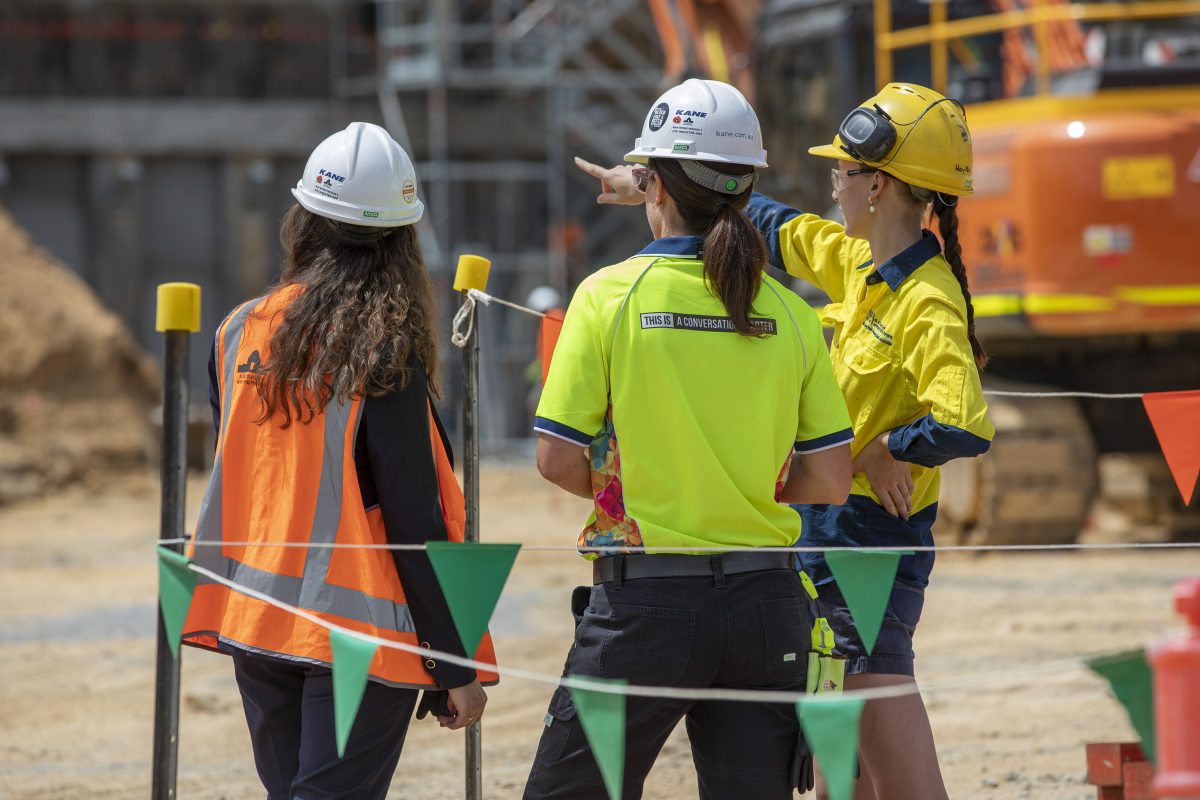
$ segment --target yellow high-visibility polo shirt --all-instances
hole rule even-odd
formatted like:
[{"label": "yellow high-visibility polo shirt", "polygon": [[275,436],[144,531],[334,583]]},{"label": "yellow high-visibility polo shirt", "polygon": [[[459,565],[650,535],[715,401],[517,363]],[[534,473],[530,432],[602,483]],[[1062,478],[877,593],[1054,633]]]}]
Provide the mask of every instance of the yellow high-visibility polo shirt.
[{"label": "yellow high-visibility polo shirt", "polygon": [[851,442],[850,419],[835,379],[816,315],[801,299],[765,274],[751,314],[762,336],[746,337],[733,330],[724,306],[705,284],[698,236],[660,239],[627,261],[599,270],[581,283],[570,303],[537,413],[535,430],[585,446],[591,459],[595,509],[579,539],[580,546],[708,547],[719,546],[786,546],[799,534],[798,513],[775,499],[792,451],[813,452]]}]

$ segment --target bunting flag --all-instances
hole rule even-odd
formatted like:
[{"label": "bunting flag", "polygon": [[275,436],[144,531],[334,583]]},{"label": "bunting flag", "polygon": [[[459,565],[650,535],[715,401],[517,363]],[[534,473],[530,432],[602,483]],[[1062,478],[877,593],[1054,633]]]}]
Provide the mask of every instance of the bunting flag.
[{"label": "bunting flag", "polygon": [[1191,503],[1200,469],[1200,390],[1148,393],[1143,395],[1143,403],[1173,477],[1187,506]]},{"label": "bunting flag", "polygon": [[554,350],[562,330],[565,311],[561,309],[550,309],[546,313],[541,322],[538,339],[537,352],[541,365],[543,386],[545,384]]},{"label": "bunting flag", "polygon": [[159,595],[161,614],[167,639],[174,658],[178,659],[181,634],[188,612],[197,579],[197,575],[188,568],[190,561],[187,557],[164,547],[157,547],[159,571]]},{"label": "bunting flag", "polygon": [[857,769],[859,725],[864,702],[861,698],[843,694],[823,694],[807,698],[796,704],[797,713],[806,739],[819,765],[826,784],[830,800],[852,800]]},{"label": "bunting flag", "polygon": [[342,757],[367,684],[369,668],[377,649],[377,645],[360,637],[330,628],[329,637],[332,654],[332,675],[336,741],[338,756]]},{"label": "bunting flag", "polygon": [[1142,748],[1149,762],[1155,761],[1155,745],[1152,674],[1143,649],[1116,654],[1096,657],[1084,660],[1087,666],[1109,682],[1115,696],[1124,707],[1134,728],[1140,737]]},{"label": "bunting flag", "polygon": [[427,542],[427,554],[440,584],[465,652],[469,655],[475,653],[484,634],[520,547],[520,544],[484,544],[472,542],[436,542]]},{"label": "bunting flag", "polygon": [[903,555],[910,555],[912,551],[833,551],[826,551],[825,557],[851,613],[858,633],[868,653],[872,652],[892,590],[899,559]]},{"label": "bunting flag", "polygon": [[[622,793],[625,747],[625,735],[626,699],[624,694],[600,691],[583,688],[569,688],[570,693],[583,729],[611,800],[620,800]],[[590,683],[625,686],[627,681],[586,678]]]}]

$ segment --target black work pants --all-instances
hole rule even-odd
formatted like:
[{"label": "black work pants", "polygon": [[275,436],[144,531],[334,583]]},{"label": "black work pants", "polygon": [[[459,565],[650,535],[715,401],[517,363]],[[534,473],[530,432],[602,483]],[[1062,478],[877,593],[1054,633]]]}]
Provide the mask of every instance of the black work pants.
[{"label": "black work pants", "polygon": [[327,668],[257,655],[234,648],[232,652],[236,676],[250,732],[256,768],[268,794],[268,800],[381,800],[386,796],[419,694],[419,690],[395,688],[368,681],[343,757],[337,756],[331,671]]},{"label": "black work pants", "polygon": [[[564,675],[618,678],[640,685],[804,691],[811,614],[796,572],[785,568],[723,576],[642,579],[577,588],[572,603],[577,622],[575,643],[568,655]],[[628,696],[626,706],[626,749],[623,798],[640,799],[645,779],[672,729],[685,718],[702,799],[707,800],[793,798],[788,774],[798,738],[798,723],[793,704],[679,700]],[[524,797],[530,800],[561,798],[606,800],[607,794],[568,690],[560,686],[553,695]]]}]

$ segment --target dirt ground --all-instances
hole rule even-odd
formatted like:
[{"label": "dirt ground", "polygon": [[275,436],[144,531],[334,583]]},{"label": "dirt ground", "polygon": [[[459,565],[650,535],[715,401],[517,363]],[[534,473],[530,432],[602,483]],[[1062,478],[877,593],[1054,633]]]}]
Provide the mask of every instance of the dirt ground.
[{"label": "dirt ground", "polygon": [[[1129,739],[1132,729],[1100,680],[1065,660],[1156,641],[1180,628],[1171,611],[1171,586],[1183,575],[1200,573],[1200,552],[1122,551],[1028,555],[941,554],[917,639],[918,666],[952,798],[1094,798],[1084,781],[1084,742]],[[98,496],[79,489],[0,510],[0,799],[145,798],[151,773],[156,568],[152,547],[158,531],[157,483],[147,475]],[[261,797],[230,664],[221,656],[187,648],[184,656],[178,794],[183,799]],[[520,555],[492,625],[502,663],[558,675],[570,641],[569,591],[590,577],[583,560],[568,552],[530,552]],[[572,545],[587,503],[555,491],[528,468],[490,464],[483,473],[482,514],[484,540]],[[509,678],[492,691],[484,726],[484,781],[489,798],[519,797],[553,686]],[[426,722],[414,723],[390,797],[461,798],[464,739]],[[696,797],[687,741],[680,730],[672,737],[647,783],[646,798]],[[192,520],[204,481],[198,478],[188,488]],[[1046,664],[1044,672],[1013,674]]]},{"label": "dirt ground", "polygon": [[160,392],[156,365],[138,346],[116,314],[104,307],[85,282],[30,239],[0,207],[0,331],[0,504],[36,497],[76,482],[99,486],[108,473],[138,468],[154,450],[150,414]]}]

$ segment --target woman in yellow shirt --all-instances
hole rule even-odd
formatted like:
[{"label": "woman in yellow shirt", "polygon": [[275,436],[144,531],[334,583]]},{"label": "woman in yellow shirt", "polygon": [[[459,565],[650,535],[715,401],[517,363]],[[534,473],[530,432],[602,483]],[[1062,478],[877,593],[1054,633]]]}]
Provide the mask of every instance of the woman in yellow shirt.
[{"label": "woman in yellow shirt", "polygon": [[[932,546],[941,463],[986,452],[995,431],[988,420],[978,375],[987,358],[974,333],[973,311],[958,239],[956,209],[959,198],[971,193],[972,144],[961,105],[922,86],[891,83],[845,118],[832,144],[811,148],[810,153],[838,161],[832,172],[833,196],[845,214],[845,226],[800,212],[756,193],[745,211],[767,239],[772,265],[814,283],[832,299],[821,316],[834,331],[830,356],[854,423],[854,484],[847,504],[800,506],[804,546]],[[799,564],[820,587],[819,609],[834,627],[837,653],[847,658],[846,689],[915,683],[912,641],[934,559],[930,551],[902,557],[888,607],[874,650],[867,652],[822,554],[803,554]],[[857,798],[946,798],[928,718],[919,694],[867,703],[859,734],[863,766]],[[597,202],[628,204],[640,201],[622,168],[608,170],[583,162],[578,166],[601,179],[604,190]],[[923,226],[927,215],[936,216],[944,245]]]}]

